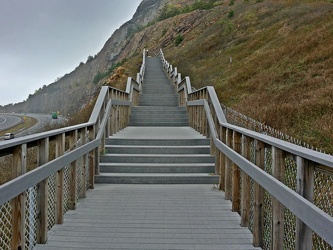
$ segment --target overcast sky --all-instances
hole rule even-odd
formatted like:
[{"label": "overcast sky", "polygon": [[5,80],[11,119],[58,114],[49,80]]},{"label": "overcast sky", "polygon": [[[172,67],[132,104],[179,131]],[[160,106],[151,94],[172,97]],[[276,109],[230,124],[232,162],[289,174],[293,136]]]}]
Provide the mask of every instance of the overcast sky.
[{"label": "overcast sky", "polygon": [[28,96],[44,85],[48,85],[60,77],[72,71],[82,62],[86,62],[89,55],[93,56],[99,52],[111,34],[123,24],[131,19],[141,0],[0,0],[0,105],[19,102],[26,100]]}]

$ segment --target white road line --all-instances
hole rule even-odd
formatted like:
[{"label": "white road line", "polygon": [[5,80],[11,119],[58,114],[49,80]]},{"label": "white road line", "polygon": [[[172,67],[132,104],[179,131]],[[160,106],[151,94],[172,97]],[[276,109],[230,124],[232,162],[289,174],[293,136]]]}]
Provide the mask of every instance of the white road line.
[{"label": "white road line", "polygon": [[6,122],[6,118],[2,117],[0,117],[4,119],[4,121],[0,123],[1,124],[5,123]]}]

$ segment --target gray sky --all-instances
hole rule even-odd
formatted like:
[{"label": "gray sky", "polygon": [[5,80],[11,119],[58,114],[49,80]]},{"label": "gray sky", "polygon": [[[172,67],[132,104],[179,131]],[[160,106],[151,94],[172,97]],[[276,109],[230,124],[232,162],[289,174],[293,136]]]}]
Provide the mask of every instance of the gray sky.
[{"label": "gray sky", "polygon": [[0,105],[5,105],[11,103],[16,103],[26,100],[28,96],[44,85],[48,85],[76,68],[82,62],[86,62],[89,55],[93,56],[99,52],[111,34],[123,24],[131,19],[141,0],[14,0],[0,0]]}]

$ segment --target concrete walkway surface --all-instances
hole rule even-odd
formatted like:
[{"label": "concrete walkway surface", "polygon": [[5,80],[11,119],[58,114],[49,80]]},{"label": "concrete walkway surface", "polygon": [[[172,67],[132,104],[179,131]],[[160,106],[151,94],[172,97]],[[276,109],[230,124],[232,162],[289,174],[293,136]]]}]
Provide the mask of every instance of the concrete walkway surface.
[{"label": "concrete walkway surface", "polygon": [[115,134],[110,138],[133,139],[154,139],[158,140],[159,139],[200,139],[207,138],[202,135],[189,126],[179,127],[139,127],[129,126]]}]

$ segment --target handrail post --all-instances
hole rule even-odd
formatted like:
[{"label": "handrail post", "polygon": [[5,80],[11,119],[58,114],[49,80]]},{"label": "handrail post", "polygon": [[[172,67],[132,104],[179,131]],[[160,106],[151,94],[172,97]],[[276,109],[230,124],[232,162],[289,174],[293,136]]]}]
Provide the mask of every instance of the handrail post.
[{"label": "handrail post", "polygon": [[[302,196],[311,202],[313,202],[314,188],[314,163],[304,159],[298,156],[297,159],[297,192]],[[312,250],[312,230],[304,223],[300,219],[296,218],[296,248],[294,249],[301,250]]]},{"label": "handrail post", "polygon": [[[263,243],[263,239],[264,219],[264,210],[263,206],[264,202],[264,189],[256,182],[254,182],[254,208],[253,231],[253,245],[256,247],[262,247]],[[256,140],[254,141],[255,147],[255,163],[260,169],[264,169],[265,161],[265,144],[260,141]]]},{"label": "handrail post", "polygon": [[[90,151],[89,156],[89,169],[90,167],[89,174],[89,188],[94,189],[95,183],[95,171],[96,167],[95,160],[95,153],[96,149]],[[91,126],[89,132],[89,141],[91,141],[95,139],[95,126]]]},{"label": "handrail post", "polygon": [[[241,189],[242,193],[241,198],[242,199],[241,206],[242,204],[241,211],[241,226],[245,227],[249,227],[250,213],[250,192],[251,190],[250,179],[249,175],[244,172],[242,172],[242,184],[241,182],[242,187]],[[251,140],[248,136],[242,135],[242,155],[248,160],[252,159],[251,158]]]},{"label": "handrail post", "polygon": [[[227,157],[225,157],[226,161],[225,162],[225,199],[227,200],[231,200],[232,196],[231,192],[232,188],[232,183],[231,185],[232,177],[232,161]],[[232,134],[233,134],[232,130],[231,130],[227,128],[226,131],[226,145],[231,148],[232,144]]]},{"label": "handrail post", "polygon": [[[88,154],[86,154],[82,156],[82,162],[83,166],[82,167],[81,178],[81,182],[80,195],[79,193],[80,198],[86,198],[87,176],[87,168],[88,158]],[[87,127],[84,128],[80,130],[80,138],[83,146],[84,145],[87,143]]]},{"label": "handrail post", "polygon": [[[219,189],[224,191],[225,189],[225,164],[226,158],[223,152],[221,151],[219,151],[219,155],[220,155],[219,159],[220,171],[219,185]],[[224,143],[226,143],[226,129],[221,124],[220,127],[220,135],[219,139]]]},{"label": "handrail post", "polygon": [[[272,196],[272,249],[274,250],[283,249],[284,237],[284,206],[276,198]],[[284,183],[285,177],[285,170],[284,153],[282,150],[272,146],[272,175],[280,182]]]},{"label": "handrail post", "polygon": [[[238,166],[234,163],[232,163],[232,211],[240,213],[240,198],[241,200],[240,193],[240,170]],[[233,150],[237,152],[239,155],[241,152],[241,135],[239,132],[233,131],[233,142],[232,146]]]},{"label": "handrail post", "polygon": [[[12,249],[25,249],[25,199],[26,201],[25,193],[23,193],[11,200],[12,204]],[[27,161],[26,157],[27,151],[27,144],[23,144],[14,148],[13,156],[12,179],[18,177],[26,172]]]},{"label": "handrail post", "polygon": [[[69,195],[68,208],[71,210],[75,210],[76,208],[76,203],[77,197],[76,193],[77,187],[77,180],[76,175],[77,177],[77,162],[75,161],[70,164],[70,169],[69,188]],[[74,150],[77,146],[78,135],[78,131],[76,130],[75,130],[70,133],[69,144],[69,150]]]},{"label": "handrail post", "polygon": [[[62,168],[57,172],[56,177],[56,182],[57,184],[56,189],[56,193],[55,198],[56,196],[55,216],[55,223],[58,224],[63,224],[64,218],[63,213],[64,215],[64,169]],[[56,158],[57,158],[61,156],[65,153],[65,134],[63,133],[56,136]]]},{"label": "handrail post", "polygon": [[[37,243],[45,244],[47,240],[47,229],[48,221],[47,223],[48,191],[48,178],[45,179],[38,184],[38,195],[37,212],[39,216],[38,215],[37,232]],[[37,165],[40,166],[48,162],[49,160],[49,138],[45,138],[38,141],[38,159]]]}]

